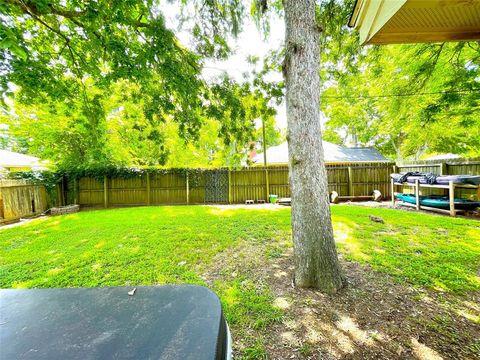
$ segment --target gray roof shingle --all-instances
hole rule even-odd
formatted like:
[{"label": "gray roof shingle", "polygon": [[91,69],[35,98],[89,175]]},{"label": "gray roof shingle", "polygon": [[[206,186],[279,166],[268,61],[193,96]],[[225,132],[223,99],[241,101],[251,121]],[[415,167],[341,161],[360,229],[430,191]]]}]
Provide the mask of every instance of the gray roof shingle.
[{"label": "gray roof shingle", "polygon": [[[323,145],[325,158],[325,161],[333,163],[338,162],[388,162],[389,160],[382,155],[379,151],[371,147],[356,147],[350,148],[323,141]],[[277,146],[271,147],[267,149],[267,164],[288,164],[288,146],[287,141]],[[259,153],[253,157],[252,161],[256,164],[263,164],[263,153]]]}]

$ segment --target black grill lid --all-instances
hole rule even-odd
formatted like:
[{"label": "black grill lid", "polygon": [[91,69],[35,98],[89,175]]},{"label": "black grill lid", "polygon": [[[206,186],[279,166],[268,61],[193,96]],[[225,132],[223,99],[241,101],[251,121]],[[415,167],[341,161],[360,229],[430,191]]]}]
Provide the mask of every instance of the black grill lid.
[{"label": "black grill lid", "polygon": [[0,290],[0,359],[7,359],[196,359],[224,359],[226,355],[227,329],[218,297],[207,288],[190,285],[167,285],[165,286],[137,287],[133,297],[127,294],[133,287],[50,289],[38,289],[20,290],[10,289]]}]

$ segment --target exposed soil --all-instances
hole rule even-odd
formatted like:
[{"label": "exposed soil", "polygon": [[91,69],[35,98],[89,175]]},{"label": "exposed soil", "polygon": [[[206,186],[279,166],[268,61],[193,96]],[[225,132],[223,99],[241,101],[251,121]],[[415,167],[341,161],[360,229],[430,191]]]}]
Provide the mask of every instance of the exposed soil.
[{"label": "exposed soil", "polygon": [[274,305],[285,311],[282,320],[261,331],[232,327],[235,356],[241,355],[243,349],[252,345],[249,339],[263,337],[269,359],[480,359],[480,293],[459,296],[430,290],[416,289],[396,282],[388,275],[375,272],[367,267],[340,259],[348,282],[347,286],[334,296],[325,295],[315,290],[295,288],[292,283],[293,273],[293,256],[291,247],[285,247],[283,253],[273,257],[266,255],[268,247],[276,245],[271,244],[249,244],[222,254],[214,262],[216,267],[205,274],[205,278],[211,285],[217,280],[226,280],[241,273],[254,280],[260,286],[267,284],[274,296]]}]

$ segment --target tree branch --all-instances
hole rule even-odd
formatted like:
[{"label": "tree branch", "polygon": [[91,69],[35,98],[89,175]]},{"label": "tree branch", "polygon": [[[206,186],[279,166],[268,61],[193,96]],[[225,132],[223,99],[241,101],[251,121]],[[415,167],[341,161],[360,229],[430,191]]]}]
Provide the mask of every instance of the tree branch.
[{"label": "tree branch", "polygon": [[[15,0],[4,0],[9,4],[19,6],[24,10],[28,10],[28,14],[32,13],[39,16],[46,14],[39,9],[36,3],[31,1]],[[73,18],[82,16],[86,14],[86,11],[73,11],[54,7],[52,4],[49,4],[48,7],[50,9],[49,13],[62,16],[66,18]]]}]

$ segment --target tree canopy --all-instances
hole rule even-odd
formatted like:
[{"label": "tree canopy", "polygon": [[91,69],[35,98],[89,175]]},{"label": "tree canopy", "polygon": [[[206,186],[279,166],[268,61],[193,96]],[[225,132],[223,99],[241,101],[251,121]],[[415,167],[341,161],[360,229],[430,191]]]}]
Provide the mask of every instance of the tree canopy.
[{"label": "tree canopy", "polygon": [[[181,125],[169,116],[157,122],[150,121],[141,109],[145,103],[142,97],[131,95],[138,90],[138,86],[127,81],[122,81],[110,86],[110,95],[100,97],[98,108],[105,112],[94,130],[83,112],[84,103],[81,98],[74,98],[67,103],[55,101],[49,97],[46,103],[23,104],[15,101],[9,112],[0,115],[0,123],[7,125],[11,143],[7,144],[9,138],[4,136],[5,147],[13,148],[21,152],[41,154],[43,158],[51,160],[63,169],[71,169],[94,168],[107,165],[128,166],[201,167],[217,167],[224,166],[235,167],[243,164],[252,146],[261,149],[263,140],[260,124],[253,124],[249,132],[225,141],[229,133],[222,133],[222,124],[214,118],[204,117],[194,140],[188,141],[181,135]],[[250,92],[248,87],[241,88],[232,83],[236,89],[232,90],[240,101],[240,105],[246,112],[245,117],[251,121],[262,117],[266,125],[266,140],[268,146],[275,145],[283,139],[275,123],[274,112],[268,108],[263,98]],[[95,87],[88,87],[89,97],[102,90]]]},{"label": "tree canopy", "polygon": [[[238,32],[241,24],[237,16],[242,10],[235,1],[216,2],[204,7],[192,2],[197,9],[193,33],[196,40],[196,51],[189,50],[179,43],[173,32],[166,27],[159,1],[124,1],[106,2],[9,0],[1,4],[0,33],[0,70],[2,74],[0,89],[4,105],[3,116],[11,127],[17,146],[69,166],[76,161],[79,166],[97,166],[102,164],[155,165],[168,165],[169,150],[166,143],[179,142],[178,148],[188,148],[188,142],[197,142],[197,148],[205,145],[205,133],[200,132],[202,127],[215,128],[209,141],[218,154],[201,157],[196,163],[204,165],[208,163],[219,164],[211,158],[220,158],[232,149],[243,154],[250,143],[259,139],[255,132],[254,120],[263,118],[274,128],[272,117],[275,113],[269,102],[272,95],[247,83],[237,83],[224,76],[215,82],[206,82],[202,77],[202,59],[210,56],[225,57],[230,51],[223,35],[227,31]],[[238,164],[240,156],[234,154],[221,164]],[[14,98],[13,106],[7,106],[5,98]],[[178,131],[178,136],[170,131],[173,127]],[[207,12],[212,16],[206,21]]]},{"label": "tree canopy", "polygon": [[[248,3],[240,0],[179,1],[181,21],[189,24],[194,46],[190,50],[181,44],[165,23],[160,0],[137,1],[89,2],[74,0],[8,0],[0,3],[0,86],[4,122],[1,144],[69,164],[70,159],[81,159],[83,166],[104,164],[163,165],[179,164],[173,149],[190,149],[191,161],[208,166],[239,164],[253,142],[261,143],[261,136],[255,129],[255,119],[268,119],[271,138],[267,143],[276,144],[280,136],[274,125],[274,102],[283,96],[283,82],[268,82],[267,73],[281,71],[285,51],[281,48],[267,57],[263,70],[255,74],[253,81],[238,83],[226,77],[206,82],[201,73],[206,58],[226,59],[231,53],[231,37],[241,32],[245,16],[252,15],[265,34],[270,30],[265,13],[282,14],[282,2],[257,0]],[[354,0],[321,0],[317,6],[317,23],[322,25],[320,71],[322,82],[321,108],[326,117],[324,136],[328,141],[376,147],[384,154],[394,159],[419,158],[425,154],[450,152],[468,156],[478,156],[480,152],[480,121],[478,115],[480,96],[480,44],[476,42],[375,46],[360,47],[357,33],[346,26]],[[205,149],[205,156],[195,157],[199,148]],[[259,60],[254,56],[248,60],[253,63]],[[173,140],[172,128],[178,133]],[[211,139],[206,139],[207,128]]]}]

